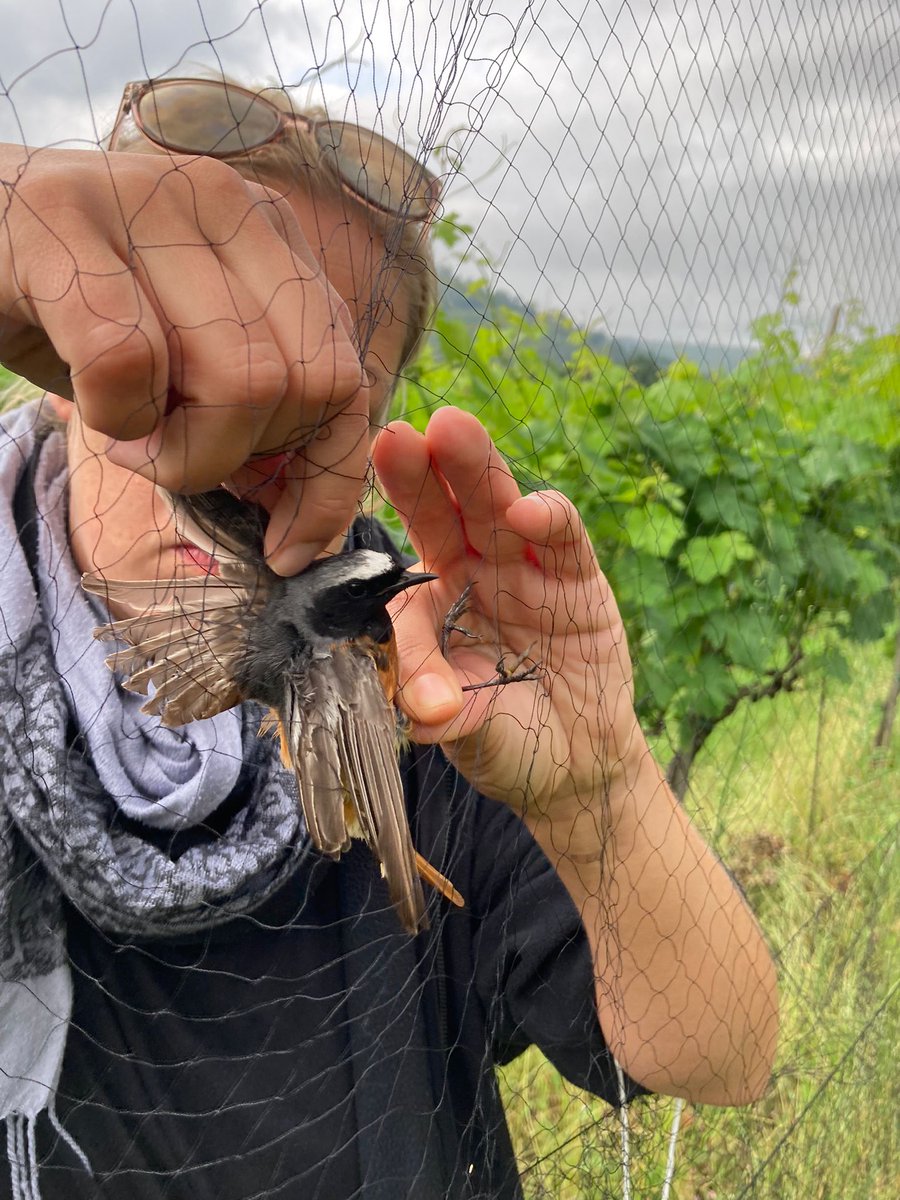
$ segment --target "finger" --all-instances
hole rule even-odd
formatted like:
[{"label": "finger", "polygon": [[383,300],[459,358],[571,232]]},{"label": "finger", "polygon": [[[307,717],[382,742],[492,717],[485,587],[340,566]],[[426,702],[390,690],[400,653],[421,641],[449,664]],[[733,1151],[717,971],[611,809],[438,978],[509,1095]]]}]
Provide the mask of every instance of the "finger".
[{"label": "finger", "polygon": [[497,529],[503,527],[506,511],[520,496],[520,491],[508,467],[481,422],[473,415],[454,408],[438,410],[430,420],[425,437],[431,458],[456,497],[468,546],[481,555],[496,554]]},{"label": "finger", "polygon": [[[317,476],[344,460],[357,482],[364,474],[364,449],[355,449],[360,439],[340,421],[322,419],[329,409],[332,419],[347,399],[365,407],[360,387],[362,369],[349,333],[346,309],[305,246],[298,224],[279,211],[262,188],[257,189],[264,197],[247,216],[239,231],[215,248],[222,261],[205,246],[184,247],[183,256],[191,268],[192,289],[175,286],[171,272],[157,271],[154,297],[157,308],[170,327],[171,378],[179,394],[179,407],[148,442],[111,448],[112,461],[149,475],[173,490],[197,491],[231,476],[253,455],[270,454],[309,440],[329,441],[329,453],[319,457]],[[337,483],[333,507],[345,516],[351,510],[358,488]],[[141,267],[150,278],[156,254],[145,249]],[[249,233],[255,238],[242,258],[240,241]],[[273,230],[282,230],[291,238],[290,246]],[[319,489],[318,482],[307,492],[313,497]]]},{"label": "finger", "polygon": [[214,488],[242,464],[255,440],[255,413],[245,407],[196,405],[184,403],[176,407],[147,437],[128,441],[113,440],[106,446],[106,455],[111,462],[134,472],[171,491],[190,493]]},{"label": "finger", "polygon": [[[287,245],[300,279],[320,277],[324,285],[329,287],[336,324],[349,341],[354,344],[357,335],[352,316],[346,303],[337,291],[328,282],[322,271],[322,265],[315,255],[299,221],[296,211],[286,197],[270,188],[248,183],[248,188],[252,191],[256,186],[263,193],[265,202],[259,205],[258,213],[270,226],[279,240]],[[271,288],[271,281],[264,272],[259,272],[264,293],[266,284]]]},{"label": "finger", "polygon": [[266,534],[265,549],[269,565],[277,574],[292,575],[303,569],[318,553],[346,531],[358,507],[368,474],[369,436],[369,401],[367,388],[360,388],[350,401],[336,409],[323,421],[314,438],[298,452],[287,465],[283,473],[280,499],[275,503]]},{"label": "finger", "polygon": [[170,361],[165,336],[153,305],[132,272],[111,248],[98,239],[81,256],[77,265],[62,246],[55,265],[44,257],[32,262],[21,281],[36,321],[45,331],[61,360],[68,365],[72,389],[83,419],[89,427],[114,438],[137,438],[153,430],[164,410]]},{"label": "finger", "polygon": [[[584,635],[590,630],[590,640],[586,645],[585,662],[614,661],[624,678],[630,678],[631,671],[626,638],[614,594],[598,562],[586,528],[574,504],[564,495],[554,490],[529,494],[510,507],[506,521],[522,538],[527,550],[527,572],[538,581],[536,588],[529,589],[527,577],[521,591],[523,597],[533,591],[536,599],[540,596],[541,659],[549,672],[564,671],[570,649],[565,638],[556,640],[553,635],[560,631],[560,622],[574,621]],[[525,621],[525,617],[516,612],[516,600],[506,605],[512,617]],[[610,635],[599,644],[594,635],[603,629]]]},{"label": "finger", "polygon": [[[137,436],[151,431],[163,407],[168,364],[163,333],[129,266],[127,238],[120,244],[108,234],[106,208],[115,198],[103,156],[74,152],[29,152],[12,173],[16,183],[7,189],[8,203],[1,216],[5,236],[0,241],[0,311],[14,320],[42,328],[58,356],[77,381],[80,402],[88,418],[106,433]],[[86,175],[91,179],[91,203],[82,203]],[[41,338],[26,338],[26,350],[34,352]],[[118,211],[112,223],[122,225]]]},{"label": "finger", "polygon": [[438,639],[435,606],[427,584],[398,598],[389,605],[396,635],[398,652],[398,704],[414,725],[443,732],[447,726],[457,718],[463,706],[464,696],[454,670],[442,655]]},{"label": "finger", "polygon": [[234,238],[217,249],[224,262],[240,279],[244,292],[234,295],[235,309],[245,324],[259,323],[287,366],[286,380],[277,404],[273,406],[256,450],[260,454],[275,454],[310,437],[321,422],[324,408],[349,401],[365,383],[353,325],[346,301],[334,289],[312,251],[291,205],[271,190],[255,185],[246,185],[256,201]]},{"label": "finger", "polygon": [[439,573],[448,566],[475,553],[467,543],[456,499],[435,470],[425,437],[405,422],[396,421],[390,423],[380,434],[373,448],[372,458],[374,469],[386,495],[407,527],[412,544],[427,567]]},{"label": "finger", "polygon": [[528,561],[545,574],[558,578],[564,576],[579,576],[592,569],[599,572],[593,547],[588,534],[577,508],[566,496],[557,491],[547,490],[520,497],[509,507],[505,515],[505,523],[513,534],[517,535],[526,544],[524,554]]},{"label": "finger", "polygon": [[60,357],[42,328],[4,317],[0,324],[0,361],[17,375],[21,376],[45,391],[72,401],[74,397],[68,365]]},{"label": "finger", "polygon": [[[161,420],[151,436],[140,441],[116,439],[106,453],[118,465],[150,475],[163,486],[176,491],[195,491],[213,487],[254,453],[287,386],[288,368],[266,324],[258,320],[220,319],[223,289],[236,310],[248,309],[252,303],[241,283],[205,256],[194,265],[193,316],[179,312],[169,331],[169,414]],[[156,305],[165,313],[166,303],[157,296]]]}]

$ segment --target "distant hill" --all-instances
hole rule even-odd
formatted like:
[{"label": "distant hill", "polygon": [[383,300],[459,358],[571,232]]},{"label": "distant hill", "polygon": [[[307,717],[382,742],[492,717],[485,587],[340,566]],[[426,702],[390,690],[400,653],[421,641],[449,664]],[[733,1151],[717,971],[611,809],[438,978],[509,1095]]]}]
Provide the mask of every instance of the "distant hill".
[{"label": "distant hill", "polygon": [[[590,330],[586,341],[596,352],[632,369],[641,383],[649,383],[679,357],[686,357],[708,372],[733,370],[748,353],[748,348],[736,345],[689,342],[677,343],[667,340],[650,340],[622,334],[611,334],[601,330]],[[459,285],[445,285],[440,306],[448,316],[465,324],[474,333],[483,321],[492,321],[504,309],[521,315],[524,320],[540,319],[544,325],[544,338],[548,357],[567,357],[568,337],[565,328],[547,326],[548,315],[552,323],[552,314],[541,313],[540,317],[514,294],[498,286],[491,291],[486,288],[470,293],[460,290]]]},{"label": "distant hill", "polygon": [[[649,342],[639,338],[618,335],[609,340],[610,348],[606,352],[613,360],[627,363],[637,358],[648,357],[656,361],[663,368],[681,356],[699,365],[707,372],[719,371],[730,372],[748,355],[749,348],[744,346],[709,343],[685,342],[676,344],[667,340]],[[593,345],[593,334],[588,339]]]}]

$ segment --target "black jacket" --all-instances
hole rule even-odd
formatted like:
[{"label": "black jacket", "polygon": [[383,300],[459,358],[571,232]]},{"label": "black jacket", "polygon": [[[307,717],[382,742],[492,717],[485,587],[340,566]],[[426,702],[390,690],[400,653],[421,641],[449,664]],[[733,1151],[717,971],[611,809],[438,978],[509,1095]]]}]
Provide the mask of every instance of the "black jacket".
[{"label": "black jacket", "polygon": [[[597,1023],[590,958],[581,921],[558,877],[522,823],[507,807],[480,797],[434,749],[413,749],[402,764],[416,847],[452,880],[467,902],[461,911],[430,894],[431,929],[414,939],[402,932],[371,854],[359,843],[336,864],[310,852],[288,884],[251,913],[192,937],[144,940],[104,933],[70,906],[66,922],[76,1001],[58,1090],[57,1115],[93,1163],[93,1179],[43,1115],[38,1126],[39,1179],[43,1200],[107,1197],[119,1199],[250,1200],[254,1197],[389,1200],[520,1196],[518,1177],[493,1070],[535,1042],[569,1079],[616,1103],[619,1094],[614,1068]],[[255,764],[247,763],[234,793],[204,826],[172,835],[135,825],[131,831],[177,858],[200,839],[213,839],[240,808]],[[383,544],[380,531],[356,530],[356,537]]]},{"label": "black jacket", "polygon": [[400,929],[369,851],[361,843],[337,864],[315,857],[281,893],[251,915],[194,938],[147,942],[113,939],[70,912],[69,944],[75,979],[75,1008],[58,1096],[58,1115],[92,1161],[96,1176],[92,1182],[46,1122],[39,1134],[43,1199],[93,1197],[247,1200],[251,1197],[389,1200],[519,1196],[519,1183],[493,1069],[535,1042],[571,1081],[615,1102],[618,1083],[595,1016],[590,962],[581,923],[559,879],[524,827],[508,809],[474,794],[436,752],[416,752],[404,770],[414,806],[416,844],[448,873],[467,901],[460,911],[431,895],[432,929],[413,941]]}]

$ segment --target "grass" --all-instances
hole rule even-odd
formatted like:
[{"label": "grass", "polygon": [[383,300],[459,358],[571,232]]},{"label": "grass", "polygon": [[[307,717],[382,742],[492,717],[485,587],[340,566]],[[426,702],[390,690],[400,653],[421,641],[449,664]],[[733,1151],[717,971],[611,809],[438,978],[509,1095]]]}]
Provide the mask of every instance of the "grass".
[{"label": "grass", "polygon": [[0,412],[17,406],[42,394],[41,390],[27,381],[17,376],[0,364]]},{"label": "grass", "polygon": [[[898,948],[900,881],[896,867],[898,773],[896,755],[873,755],[871,747],[892,665],[880,646],[855,651],[849,686],[830,682],[740,709],[714,732],[695,768],[688,804],[694,816],[742,883],[778,957],[782,1014],[781,1047],[772,1087],[761,1103],[742,1111],[687,1107],[683,1114],[672,1195],[675,1200],[885,1200],[900,1193],[896,1163],[900,1104],[895,1061],[898,1037]],[[528,1052],[501,1073],[501,1083],[528,1200],[598,1200],[623,1196],[620,1124],[613,1110],[565,1082],[537,1052]],[[673,1102],[657,1097],[630,1110],[631,1174],[633,1200],[662,1196]],[[0,405],[19,398],[19,383]]]},{"label": "grass", "polygon": [[[772,1087],[761,1103],[741,1110],[686,1107],[678,1140],[673,1200],[886,1200],[900,1193],[897,1150],[900,1091],[897,1081],[900,874],[896,869],[898,770],[896,753],[873,754],[871,748],[892,666],[879,645],[856,649],[850,685],[830,681],[735,712],[716,732],[696,766],[689,803],[693,815],[741,881],[778,958],[783,1032]],[[528,1200],[593,1200],[623,1196],[619,1119],[606,1106],[567,1084],[540,1055],[532,1051],[505,1069],[501,1081]],[[658,1097],[631,1108],[632,1194],[635,1200],[661,1196],[673,1101]]]}]

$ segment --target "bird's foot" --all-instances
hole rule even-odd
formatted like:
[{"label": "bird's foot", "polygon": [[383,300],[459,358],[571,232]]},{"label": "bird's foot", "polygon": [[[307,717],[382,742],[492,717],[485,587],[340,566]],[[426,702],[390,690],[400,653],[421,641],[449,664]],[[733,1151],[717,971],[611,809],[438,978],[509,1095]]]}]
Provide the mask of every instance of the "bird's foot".
[{"label": "bird's foot", "polygon": [[[510,663],[502,656],[496,664],[496,675],[491,679],[475,684],[463,685],[462,691],[476,691],[484,688],[499,687],[509,684],[534,680],[540,676],[543,670],[541,662],[528,662],[534,643]],[[446,657],[451,634],[456,633],[468,639],[475,641],[481,640],[478,634],[458,623],[468,607],[473,585],[471,580],[445,615],[441,636],[441,651]]]},{"label": "bird's foot", "polygon": [[500,687],[508,684],[532,681],[540,677],[543,673],[543,668],[540,662],[529,661],[534,642],[526,650],[516,657],[512,663],[508,663],[504,656],[500,658],[496,665],[496,676],[480,683],[463,685],[461,691],[470,692],[492,687]]},{"label": "bird's foot", "polygon": [[447,612],[444,619],[441,635],[441,652],[445,657],[447,653],[451,634],[457,633],[468,639],[478,640],[478,635],[471,630],[457,623],[468,607],[473,585],[471,580]]}]

